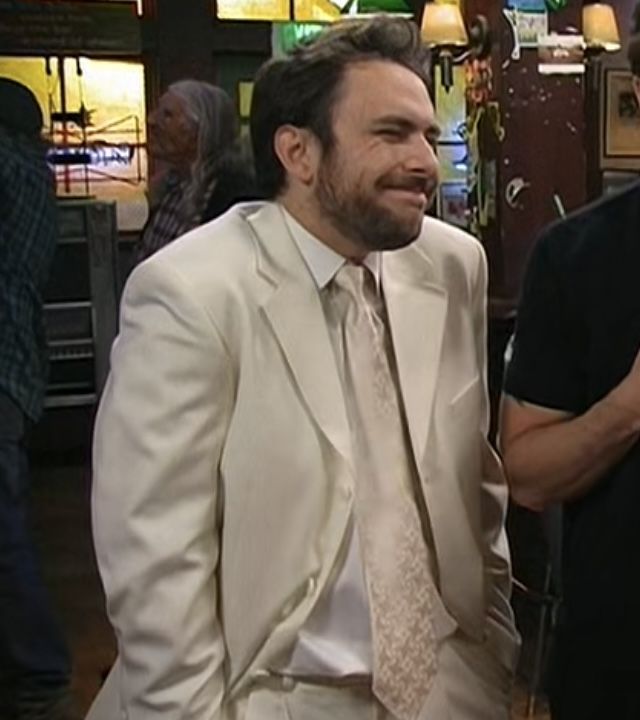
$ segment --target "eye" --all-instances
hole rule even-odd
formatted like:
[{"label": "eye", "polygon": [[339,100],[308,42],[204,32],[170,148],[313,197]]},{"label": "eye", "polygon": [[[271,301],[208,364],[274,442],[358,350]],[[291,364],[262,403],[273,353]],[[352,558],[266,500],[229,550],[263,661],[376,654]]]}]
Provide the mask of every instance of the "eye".
[{"label": "eye", "polygon": [[440,132],[437,130],[432,131],[427,131],[424,135],[426,142],[433,148],[437,147],[440,136]]},{"label": "eye", "polygon": [[403,140],[406,136],[406,132],[400,128],[394,127],[384,127],[386,128],[381,128],[377,131],[377,135],[391,141],[399,141]]}]

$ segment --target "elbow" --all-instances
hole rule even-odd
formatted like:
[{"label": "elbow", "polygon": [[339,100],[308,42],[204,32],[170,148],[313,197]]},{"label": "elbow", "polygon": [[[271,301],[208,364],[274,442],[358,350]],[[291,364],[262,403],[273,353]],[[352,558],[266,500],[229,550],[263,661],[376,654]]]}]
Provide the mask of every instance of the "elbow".
[{"label": "elbow", "polygon": [[510,483],[509,485],[510,491],[510,495],[515,504],[535,512],[541,512],[551,502],[541,496],[540,493],[528,487]]},{"label": "elbow", "polygon": [[509,489],[510,496],[514,503],[531,511],[539,512],[552,502],[551,498],[545,496],[544,489],[539,481],[522,473],[514,466],[507,454],[503,459],[505,473]]}]

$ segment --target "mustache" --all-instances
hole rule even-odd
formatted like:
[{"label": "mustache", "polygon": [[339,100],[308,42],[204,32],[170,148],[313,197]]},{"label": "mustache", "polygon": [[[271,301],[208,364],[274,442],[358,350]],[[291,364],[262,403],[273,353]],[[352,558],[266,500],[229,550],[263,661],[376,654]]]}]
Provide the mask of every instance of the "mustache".
[{"label": "mustache", "polygon": [[437,179],[424,175],[413,174],[405,176],[387,177],[382,178],[379,183],[380,187],[390,189],[405,190],[424,193],[428,197],[434,194],[438,185]]}]

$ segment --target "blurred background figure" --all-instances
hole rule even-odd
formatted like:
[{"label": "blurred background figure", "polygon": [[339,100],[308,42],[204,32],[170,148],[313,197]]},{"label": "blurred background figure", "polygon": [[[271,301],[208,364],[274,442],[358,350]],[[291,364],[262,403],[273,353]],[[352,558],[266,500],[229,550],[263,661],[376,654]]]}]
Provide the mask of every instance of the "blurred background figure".
[{"label": "blurred background figure", "polygon": [[141,236],[136,259],[141,261],[185,232],[220,215],[237,202],[256,198],[256,190],[250,160],[240,150],[239,122],[234,104],[225,91],[208,83],[194,80],[183,80],[170,86],[148,118],[148,152],[158,167],[149,187],[150,215]]},{"label": "blurred background figure", "polygon": [[61,630],[53,614],[40,572],[28,528],[27,512],[29,483],[25,438],[30,425],[38,420],[42,410],[47,371],[43,319],[42,291],[47,280],[57,241],[57,216],[53,179],[45,159],[44,145],[41,141],[42,112],[33,94],[24,86],[6,78],[0,78],[0,717],[4,720],[67,720],[72,718],[69,693],[70,659]]}]

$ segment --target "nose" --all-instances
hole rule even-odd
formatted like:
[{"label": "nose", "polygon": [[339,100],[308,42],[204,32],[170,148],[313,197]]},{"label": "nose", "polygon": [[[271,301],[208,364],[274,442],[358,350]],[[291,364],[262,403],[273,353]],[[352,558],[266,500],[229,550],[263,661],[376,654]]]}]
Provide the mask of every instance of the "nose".
[{"label": "nose", "polygon": [[409,162],[411,172],[424,174],[430,176],[437,173],[439,168],[439,162],[434,145],[422,134],[417,134],[412,145],[412,150]]}]

